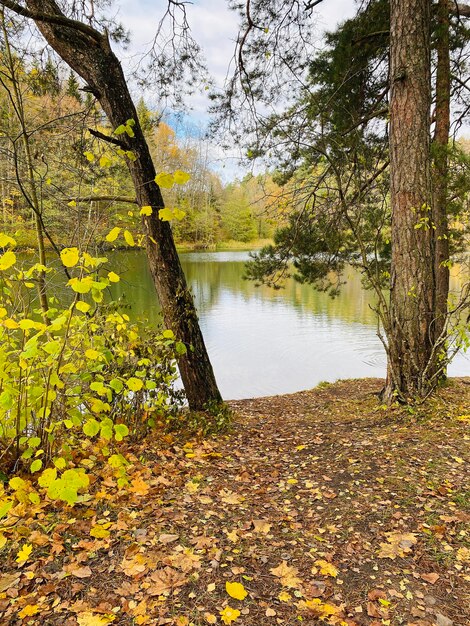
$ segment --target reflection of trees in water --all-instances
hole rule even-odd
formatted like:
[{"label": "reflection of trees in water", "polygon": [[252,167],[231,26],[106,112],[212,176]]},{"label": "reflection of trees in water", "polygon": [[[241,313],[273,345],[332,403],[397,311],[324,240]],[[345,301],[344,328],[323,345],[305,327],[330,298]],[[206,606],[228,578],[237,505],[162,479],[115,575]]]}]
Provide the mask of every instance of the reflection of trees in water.
[{"label": "reflection of trees in water", "polygon": [[[373,309],[374,301],[373,293],[362,287],[360,272],[351,269],[347,272],[339,296],[332,298],[324,293],[316,291],[309,285],[303,285],[292,279],[288,280],[283,289],[276,290],[264,285],[256,287],[253,282],[243,279],[244,269],[244,261],[224,261],[220,262],[201,257],[200,261],[194,258],[198,255],[191,254],[189,259],[182,255],[182,264],[189,284],[195,296],[198,311],[203,314],[216,307],[224,291],[239,296],[247,300],[253,298],[260,300],[277,301],[281,304],[290,305],[298,311],[340,319],[347,322],[357,322],[375,326],[376,320]],[[113,286],[113,295],[121,298],[130,305],[135,316],[147,316],[154,322],[158,317],[159,309],[152,281],[148,271],[144,253],[140,252],[117,252],[108,254],[110,267],[121,275],[121,282]],[[466,281],[468,276],[468,268],[464,269],[460,266],[455,266],[452,270],[452,289],[459,290]]]},{"label": "reflection of trees in water", "polygon": [[[182,263],[189,284],[195,296],[198,311],[203,314],[216,307],[224,292],[236,295],[246,300],[253,298],[260,300],[276,301],[284,305],[289,305],[302,313],[338,319],[348,322],[357,322],[375,326],[376,320],[372,307],[374,303],[373,294],[362,287],[360,273],[351,269],[345,277],[339,296],[333,299],[324,293],[316,291],[309,285],[303,285],[292,279],[286,282],[285,288],[277,290],[263,285],[257,288],[253,282],[243,279],[245,252],[239,261],[226,260],[222,262],[211,260],[212,254],[208,257],[202,254],[199,261],[196,254],[182,255]],[[111,290],[113,298],[120,299],[132,317],[147,317],[153,322],[159,321],[160,311],[153,284],[147,265],[144,252],[133,251],[125,252],[120,251],[106,253],[109,260],[107,267],[120,275],[121,281],[113,285]],[[455,265],[451,270],[451,291],[458,293],[468,281],[470,274],[468,264]],[[48,276],[56,296],[64,299],[72,297],[70,289],[64,287],[62,273],[58,271]]]}]

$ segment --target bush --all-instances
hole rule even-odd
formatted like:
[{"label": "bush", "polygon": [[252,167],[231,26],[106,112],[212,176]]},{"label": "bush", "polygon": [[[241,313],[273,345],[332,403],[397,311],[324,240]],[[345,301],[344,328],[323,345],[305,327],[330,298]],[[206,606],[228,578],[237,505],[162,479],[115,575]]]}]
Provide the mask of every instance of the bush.
[{"label": "bush", "polygon": [[[74,248],[64,249],[61,260],[73,275],[67,284],[71,291],[72,303],[65,308],[51,308],[46,312],[28,310],[26,293],[35,286],[38,273],[48,271],[43,266],[35,265],[28,269],[16,270],[15,241],[0,233],[0,245],[6,250],[0,257],[0,470],[5,476],[27,470],[38,477],[38,485],[48,490],[48,496],[72,503],[89,483],[85,470],[76,468],[84,449],[99,441],[104,455],[121,474],[126,462],[120,454],[113,454],[113,447],[128,436],[143,437],[156,422],[177,411],[181,393],[174,390],[173,384],[177,376],[175,356],[186,351],[184,344],[178,342],[170,330],[153,331],[139,328],[111,305],[104,305],[104,292],[111,282],[118,282],[119,276],[104,269],[106,258],[95,258]],[[16,491],[21,492],[25,485],[18,483]]]}]

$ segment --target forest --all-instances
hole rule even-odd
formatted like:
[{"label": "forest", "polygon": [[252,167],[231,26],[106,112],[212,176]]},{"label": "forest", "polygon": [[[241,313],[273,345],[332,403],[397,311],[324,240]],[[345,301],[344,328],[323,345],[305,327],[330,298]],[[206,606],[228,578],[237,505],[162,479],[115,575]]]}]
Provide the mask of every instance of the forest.
[{"label": "forest", "polygon": [[[470,5],[446,0],[365,0],[348,7],[342,0],[157,1],[136,0],[130,11],[125,0],[0,0],[0,625],[103,626],[107,624],[191,626],[209,625],[465,626],[470,623],[470,360],[470,46]],[[152,23],[152,40],[137,62],[132,40],[144,34],[128,28],[125,17],[142,12]],[[218,52],[231,48],[222,83],[210,74],[215,61],[203,55],[215,40]],[[213,24],[228,19],[235,29],[229,43]],[[201,10],[209,28],[197,31]],[[204,123],[195,122],[201,101]]]}]

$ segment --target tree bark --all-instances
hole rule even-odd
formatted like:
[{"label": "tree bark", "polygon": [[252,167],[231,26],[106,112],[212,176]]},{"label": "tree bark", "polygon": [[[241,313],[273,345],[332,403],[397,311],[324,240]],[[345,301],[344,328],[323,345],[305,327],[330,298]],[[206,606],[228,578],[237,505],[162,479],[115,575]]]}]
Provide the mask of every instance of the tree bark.
[{"label": "tree bark", "polygon": [[[54,0],[26,0],[27,8],[42,15],[41,20],[36,21],[37,26],[50,46],[57,52],[70,67],[86,81],[91,91],[99,101],[113,129],[131,119],[135,120],[134,137],[120,136],[127,150],[132,151],[137,157],[136,161],[126,160],[132,178],[139,206],[151,206],[153,210],[151,216],[143,216],[142,221],[146,237],[146,250],[150,269],[163,312],[164,322],[187,347],[187,354],[179,358],[178,363],[189,406],[194,410],[201,410],[209,403],[222,401],[199,325],[196,310],[177,253],[169,223],[159,219],[158,212],[165,206],[160,189],[154,180],[156,173],[120,63],[112,51],[107,36],[89,28],[81,29],[74,28],[74,20],[67,21]],[[47,15],[58,18],[48,22]]]},{"label": "tree bark", "polygon": [[[451,88],[450,71],[449,30],[449,13],[448,0],[439,0],[437,11],[438,24],[436,33],[437,41],[436,96],[433,169],[434,173],[433,180],[434,184],[433,193],[433,216],[435,247],[435,272],[436,284],[434,342],[441,350],[445,348],[447,314],[448,310],[449,280],[449,250],[447,205],[448,199],[448,148],[450,128],[450,92]],[[446,373],[445,368],[442,374]]]},{"label": "tree bark", "polygon": [[388,367],[385,398],[389,403],[397,396],[403,400],[425,396],[432,387],[433,362],[436,357],[433,349],[434,297],[435,291],[431,213],[430,144],[429,134],[431,93],[430,74],[430,0],[391,0],[390,78],[391,82],[390,111],[390,161],[392,228],[392,259],[390,305],[390,326],[388,340]]}]

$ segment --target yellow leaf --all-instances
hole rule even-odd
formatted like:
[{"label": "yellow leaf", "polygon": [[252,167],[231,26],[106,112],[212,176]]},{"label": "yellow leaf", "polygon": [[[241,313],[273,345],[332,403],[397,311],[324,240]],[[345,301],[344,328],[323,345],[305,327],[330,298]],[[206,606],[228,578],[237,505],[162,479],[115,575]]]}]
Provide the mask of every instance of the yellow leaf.
[{"label": "yellow leaf", "polygon": [[97,350],[93,349],[90,348],[85,351],[85,357],[88,359],[92,360],[96,360],[99,358],[100,354]]},{"label": "yellow leaf", "polygon": [[6,328],[11,330],[19,328],[19,324],[14,320],[9,318],[5,320],[4,320],[3,324]]},{"label": "yellow leaf", "polygon": [[282,561],[278,567],[270,569],[271,574],[279,578],[282,585],[286,587],[292,588],[296,588],[301,584],[301,580],[297,576],[298,572],[297,568],[289,566],[286,561]]},{"label": "yellow leaf", "polygon": [[7,235],[4,233],[0,233],[0,248],[4,248],[8,246],[14,247],[16,245],[16,241],[11,237]]},{"label": "yellow leaf", "polygon": [[120,281],[120,277],[115,272],[111,271],[108,274],[108,278],[110,282],[115,283],[119,282]]},{"label": "yellow leaf", "polygon": [[237,582],[226,582],[226,585],[225,585],[227,593],[233,598],[239,600],[244,600],[248,594],[248,593],[242,584]]},{"label": "yellow leaf", "polygon": [[68,206],[72,207],[76,207],[77,206],[77,202],[74,200],[70,200],[72,201],[68,202]]},{"label": "yellow leaf", "polygon": [[91,536],[99,539],[106,538],[110,536],[110,531],[104,528],[102,525],[99,524],[95,526],[89,531]]},{"label": "yellow leaf", "polygon": [[0,271],[8,269],[13,266],[16,262],[16,257],[15,253],[10,250],[6,252],[0,257]]},{"label": "yellow leaf", "polygon": [[19,617],[23,619],[23,618],[27,617],[32,616],[38,613],[40,609],[38,605],[31,605],[27,604],[19,613]]},{"label": "yellow leaf", "polygon": [[136,392],[142,389],[144,384],[142,380],[134,377],[131,377],[125,382],[130,391]]},{"label": "yellow leaf", "polygon": [[106,241],[110,242],[114,242],[117,238],[121,232],[121,228],[117,227],[115,227],[105,236]]},{"label": "yellow leaf", "polygon": [[153,210],[151,206],[145,206],[140,209],[140,215],[149,216],[152,214]]},{"label": "yellow leaf", "polygon": [[83,153],[85,157],[86,157],[89,162],[93,162],[95,159],[95,155],[91,152],[87,151]]},{"label": "yellow leaf", "polygon": [[150,489],[148,484],[140,478],[136,478],[132,480],[131,487],[129,487],[129,491],[137,495],[141,495],[143,496],[147,494],[149,490]]},{"label": "yellow leaf", "polygon": [[178,208],[174,208],[173,213],[173,217],[179,221],[180,221],[185,217],[186,213],[186,212]]},{"label": "yellow leaf", "polygon": [[62,262],[65,267],[74,267],[78,263],[79,259],[79,250],[75,247],[71,248],[64,248],[60,253],[60,257]]},{"label": "yellow leaf", "polygon": [[103,154],[100,158],[99,163],[100,166],[104,168],[105,167],[109,167],[111,164],[112,163],[110,158],[108,156],[104,155]]},{"label": "yellow leaf", "polygon": [[292,596],[288,593],[285,591],[283,591],[279,594],[278,599],[282,602],[289,603],[292,598]]},{"label": "yellow leaf", "polygon": [[184,184],[189,181],[191,177],[188,173],[181,170],[176,170],[173,175],[175,183],[180,185]]},{"label": "yellow leaf", "polygon": [[78,301],[77,303],[76,301],[75,307],[77,310],[83,313],[87,313],[90,310],[91,306],[87,303],[82,301]]},{"label": "yellow leaf", "polygon": [[457,560],[462,563],[470,563],[470,549],[465,547],[464,547],[457,549],[456,558]]},{"label": "yellow leaf", "polygon": [[131,233],[127,230],[125,230],[123,234],[124,236],[124,238],[127,244],[132,247],[135,246],[135,242],[133,237]]},{"label": "yellow leaf", "polygon": [[236,620],[240,615],[240,611],[236,609],[232,609],[230,606],[226,606],[221,612],[220,610],[220,614],[222,621],[226,624],[230,624],[231,622]]},{"label": "yellow leaf", "polygon": [[155,181],[159,187],[171,189],[172,188],[175,181],[174,176],[171,174],[163,172],[160,173],[155,176]]},{"label": "yellow leaf", "polygon": [[80,294],[88,293],[92,288],[94,280],[92,276],[87,276],[81,279],[76,277],[70,279],[67,284],[69,286],[77,293],[82,293]]},{"label": "yellow leaf", "polygon": [[24,544],[22,548],[18,551],[17,555],[16,562],[21,563],[23,563],[27,561],[31,553],[33,548],[32,544]]},{"label": "yellow leaf", "polygon": [[320,567],[320,573],[324,575],[333,577],[337,577],[338,573],[338,571],[336,567],[332,564],[324,560],[318,560],[314,562],[316,563],[314,564]]},{"label": "yellow leaf", "polygon": [[163,221],[170,221],[174,218],[173,212],[171,209],[166,207],[167,208],[160,209],[159,212],[159,218]]},{"label": "yellow leaf", "polygon": [[105,626],[111,622],[115,620],[115,616],[111,614],[106,615],[96,614],[91,612],[85,612],[77,614],[77,621],[79,626]]}]

